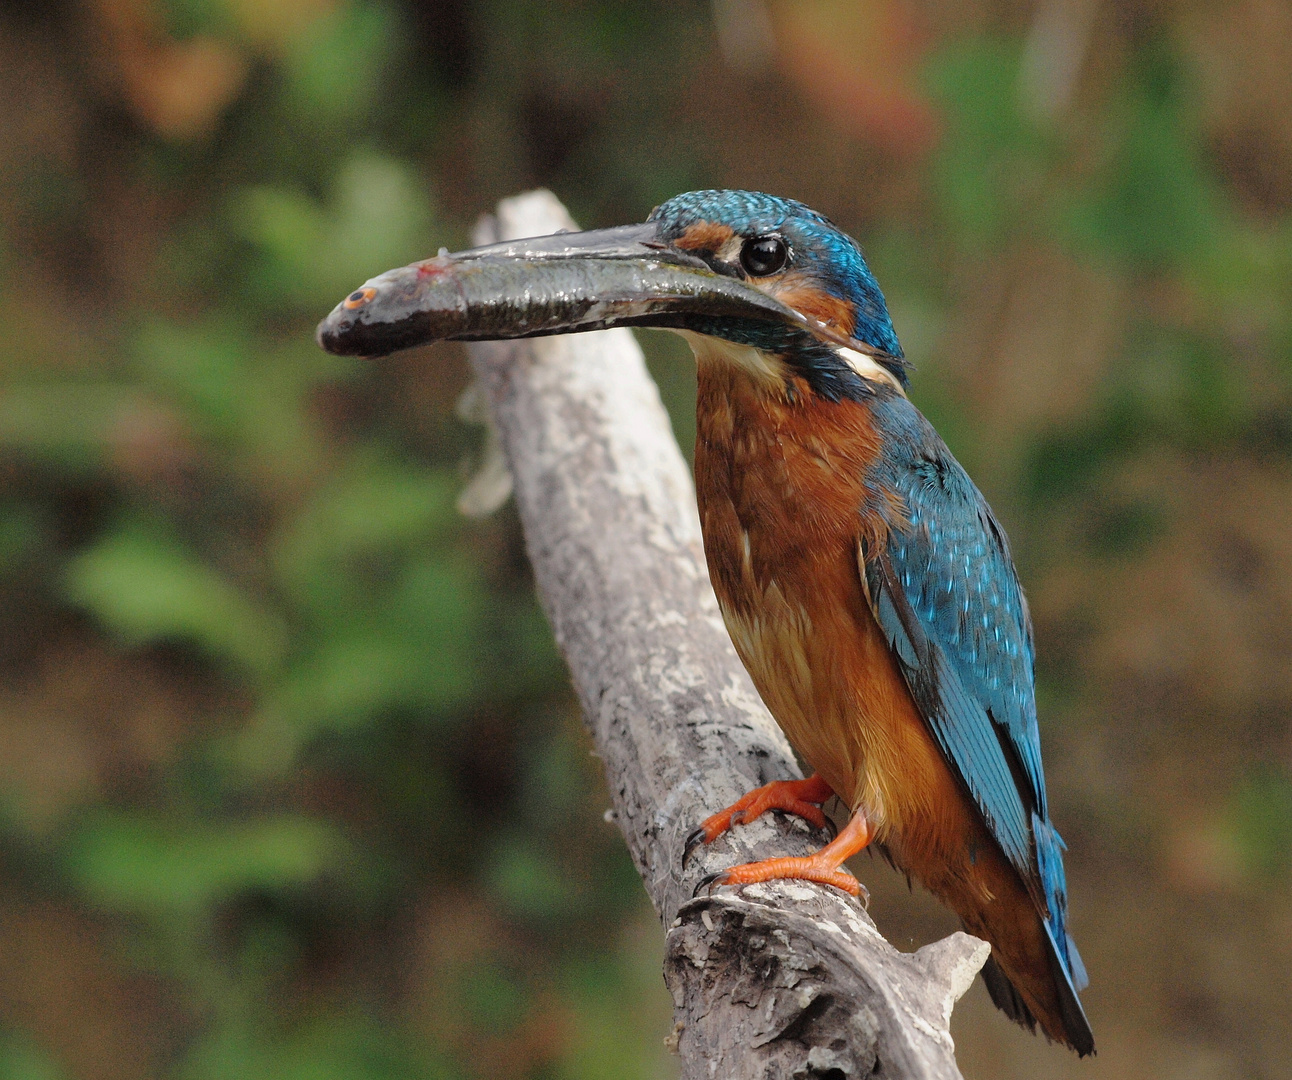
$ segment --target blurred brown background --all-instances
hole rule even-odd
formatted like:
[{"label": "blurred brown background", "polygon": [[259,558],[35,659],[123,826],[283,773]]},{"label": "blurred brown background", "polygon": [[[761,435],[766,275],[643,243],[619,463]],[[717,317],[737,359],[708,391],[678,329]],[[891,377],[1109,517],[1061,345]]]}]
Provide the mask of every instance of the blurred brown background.
[{"label": "blurred brown background", "polygon": [[[1101,1052],[1083,1064],[1012,1027],[974,987],[953,1026],[969,1080],[1049,1077],[1221,1079],[1292,1077],[1292,6],[1275,0],[719,0],[683,3],[476,0],[4,0],[0,19],[0,1080],[669,1077],[669,1007],[659,974],[661,934],[621,845],[560,664],[533,598],[513,512],[469,522],[453,506],[484,437],[453,414],[466,374],[457,350],[416,351],[372,366],[329,359],[312,344],[314,322],[364,277],[466,239],[475,216],[517,189],[550,185],[587,226],[637,221],[672,193],[709,185],[759,188],[805,200],[863,240],[917,373],[914,393],[1007,522],[1036,617],[1043,739],[1056,819],[1068,842],[1074,928],[1093,978],[1086,1000]],[[878,924],[903,948],[953,928],[943,909],[863,855]],[[642,335],[685,448],[693,435],[691,365],[684,345],[660,333]]]}]

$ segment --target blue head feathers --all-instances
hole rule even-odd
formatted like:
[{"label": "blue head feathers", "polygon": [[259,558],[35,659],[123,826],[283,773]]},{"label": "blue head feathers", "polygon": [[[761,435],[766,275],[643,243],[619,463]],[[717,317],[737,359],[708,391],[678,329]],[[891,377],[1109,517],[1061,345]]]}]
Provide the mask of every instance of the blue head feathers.
[{"label": "blue head feathers", "polygon": [[[881,290],[856,242],[822,215],[795,200],[742,190],[703,190],[678,195],[656,208],[649,220],[660,223],[662,237],[707,259],[716,271],[753,278],[740,258],[743,244],[761,237],[780,238],[786,246],[787,261],[778,270],[800,300],[812,290],[819,290],[818,303],[837,302],[832,310],[852,325],[843,327],[853,338],[890,361],[890,369],[904,381],[902,352]],[[793,306],[803,308],[791,299],[786,288],[779,295]]]}]

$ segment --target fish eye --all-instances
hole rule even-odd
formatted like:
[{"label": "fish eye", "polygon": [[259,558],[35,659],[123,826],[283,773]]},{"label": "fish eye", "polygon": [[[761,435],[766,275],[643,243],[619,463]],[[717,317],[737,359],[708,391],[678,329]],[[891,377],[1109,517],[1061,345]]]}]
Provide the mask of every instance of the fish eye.
[{"label": "fish eye", "polygon": [[761,277],[775,273],[783,268],[788,261],[789,251],[786,243],[780,236],[755,236],[745,241],[740,252],[740,264],[750,276]]},{"label": "fish eye", "polygon": [[350,294],[343,303],[344,308],[352,310],[370,301],[376,294],[376,289],[372,287],[365,287]]}]

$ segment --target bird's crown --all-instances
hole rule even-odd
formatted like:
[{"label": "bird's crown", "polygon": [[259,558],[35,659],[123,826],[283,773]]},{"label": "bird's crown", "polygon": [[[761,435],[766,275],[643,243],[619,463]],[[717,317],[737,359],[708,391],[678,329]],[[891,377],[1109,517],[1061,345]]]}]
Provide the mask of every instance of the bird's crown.
[{"label": "bird's crown", "polygon": [[812,314],[892,362],[900,378],[902,352],[882,293],[857,243],[824,216],[796,200],[745,190],[703,190],[680,194],[657,207],[648,219],[660,225],[661,239],[704,258],[715,271],[747,280],[799,310]]}]

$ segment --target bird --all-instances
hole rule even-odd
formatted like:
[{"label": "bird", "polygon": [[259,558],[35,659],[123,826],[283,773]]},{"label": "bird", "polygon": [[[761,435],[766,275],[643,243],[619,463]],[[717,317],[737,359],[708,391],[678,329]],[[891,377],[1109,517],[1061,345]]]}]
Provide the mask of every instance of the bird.
[{"label": "bird", "polygon": [[1089,982],[1070,930],[1062,840],[1050,817],[1038,729],[1032,624],[1007,537],[984,497],[909,395],[909,369],[882,291],[859,245],[825,216],[794,200],[753,191],[705,190],[680,194],[655,208],[644,223],[521,240],[439,255],[377,276],[345,298],[319,326],[318,343],[333,352],[373,357],[433,340],[519,338],[627,325],[672,329],[690,342],[697,364],[695,484],[708,569],[729,636],[764,702],[811,773],[806,779],[772,782],[713,814],[687,839],[688,851],[774,808],[825,826],[823,804],[836,795],[850,815],[834,839],[810,857],[778,858],[731,867],[706,883],[710,888],[783,878],[810,879],[858,896],[862,887],[843,862],[870,845],[955,911],[966,930],[992,944],[983,978],[994,1004],[1018,1023],[1086,1056],[1095,1051],[1093,1034],[1077,993]]}]

